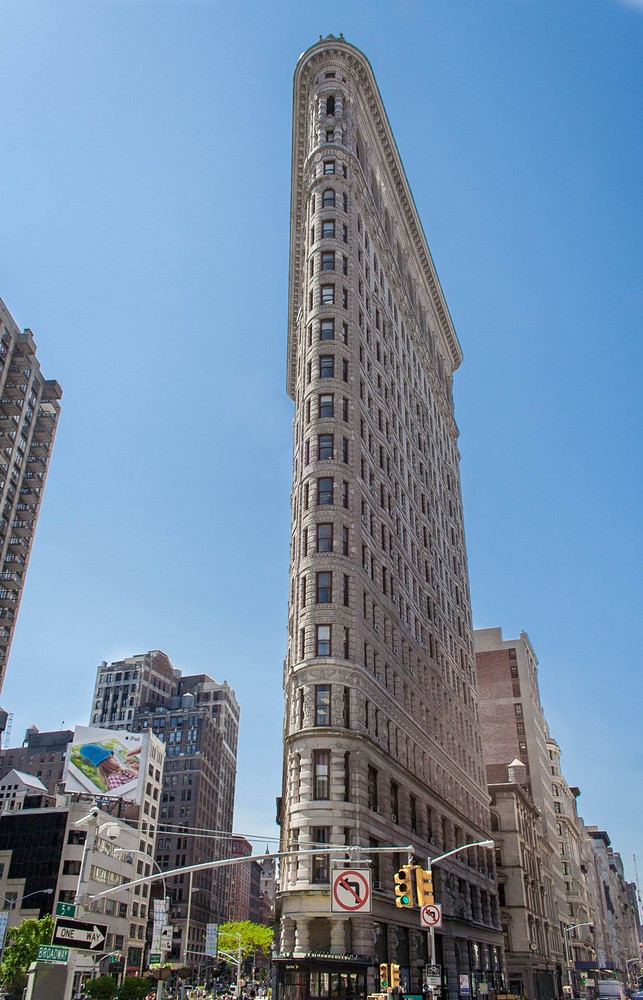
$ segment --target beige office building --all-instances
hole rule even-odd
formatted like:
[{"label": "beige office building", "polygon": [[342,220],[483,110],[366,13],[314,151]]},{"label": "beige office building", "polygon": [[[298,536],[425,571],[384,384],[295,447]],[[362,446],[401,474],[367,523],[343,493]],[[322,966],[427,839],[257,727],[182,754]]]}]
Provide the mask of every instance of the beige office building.
[{"label": "beige office building", "polygon": [[[395,908],[393,874],[407,859],[406,844],[419,862],[489,837],[489,812],[479,724],[459,473],[458,432],[453,412],[452,377],[463,357],[371,67],[361,51],[331,35],[302,54],[295,73],[287,387],[295,405],[290,588],[285,686],[285,754],[280,818],[283,850],[306,851],[282,863],[276,904],[279,926],[277,963],[279,998],[354,997],[375,990],[378,963],[397,963],[406,991],[420,992],[428,955],[418,909]],[[492,851],[473,847],[436,866],[436,898],[444,907],[444,926],[436,936],[436,959],[443,969],[443,996],[456,997],[501,985],[501,940]],[[332,860],[347,858],[346,845],[358,845],[350,864],[370,866],[373,911],[337,914],[329,907]],[[368,854],[376,847],[401,850]],[[314,851],[335,844],[337,851]]]}]

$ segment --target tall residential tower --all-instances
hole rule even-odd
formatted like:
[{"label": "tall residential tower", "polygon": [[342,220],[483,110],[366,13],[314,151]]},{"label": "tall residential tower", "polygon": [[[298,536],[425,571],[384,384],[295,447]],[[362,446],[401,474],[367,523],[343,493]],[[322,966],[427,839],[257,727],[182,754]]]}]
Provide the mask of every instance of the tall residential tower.
[{"label": "tall residential tower", "polygon": [[[62,391],[57,381],[43,379],[36,355],[36,346],[31,330],[21,332],[0,298],[0,444],[2,451],[0,469],[0,690],[3,682],[38,517],[59,415]],[[7,718],[1,712],[3,728]]]},{"label": "tall residential tower", "polygon": [[[373,991],[377,963],[398,963],[408,991],[419,992],[427,959],[427,935],[420,930],[418,910],[395,908],[393,874],[407,858],[406,852],[368,854],[373,848],[410,844],[419,862],[489,837],[489,812],[478,715],[452,376],[462,360],[460,348],[371,67],[360,50],[331,35],[302,54],[295,72],[287,386],[295,405],[288,647],[285,665],[285,750],[281,809],[282,850],[304,850],[336,843],[336,853],[302,854],[282,864],[276,909],[280,925],[277,961],[280,997],[295,1000],[330,994],[339,998]],[[500,985],[501,939],[491,851],[472,847],[435,867],[436,897],[444,906],[444,926],[435,943],[448,994],[455,999],[467,984]],[[343,916],[330,912],[329,857],[345,857],[344,845],[359,845],[363,862],[370,858],[373,887],[372,912]]]}]

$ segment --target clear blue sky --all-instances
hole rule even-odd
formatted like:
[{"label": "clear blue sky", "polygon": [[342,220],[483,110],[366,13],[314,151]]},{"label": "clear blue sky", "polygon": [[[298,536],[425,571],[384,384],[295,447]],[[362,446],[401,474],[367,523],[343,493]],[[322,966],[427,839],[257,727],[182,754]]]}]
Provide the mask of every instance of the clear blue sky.
[{"label": "clear blue sky", "polygon": [[236,826],[242,833],[271,834],[281,775],[282,665],[285,650],[292,406],[285,393],[286,309],[292,76],[297,57],[322,34],[342,32],[371,59],[464,351],[456,395],[475,625],[502,625],[506,638],[526,629],[539,656],[542,699],[569,783],[581,786],[580,809],[587,822],[608,830],[632,876],[632,852],[643,855],[641,684],[641,439],[643,2],[603,0],[358,0],[332,5],[296,0],[224,3],[213,0],[2,0],[0,110],[0,292],[19,325],[34,330],[44,373],[64,386],[62,416],[2,702],[14,715],[13,743],[33,721],[42,729],[87,722],[97,663],[153,648],[163,648],[184,671],[205,671],[235,686],[242,709]]}]

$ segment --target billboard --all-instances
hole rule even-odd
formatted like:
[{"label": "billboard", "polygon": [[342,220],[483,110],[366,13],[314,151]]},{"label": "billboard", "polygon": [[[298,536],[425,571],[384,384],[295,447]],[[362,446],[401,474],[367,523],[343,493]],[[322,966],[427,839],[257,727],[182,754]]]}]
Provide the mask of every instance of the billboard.
[{"label": "billboard", "polygon": [[145,777],[149,744],[149,733],[139,734],[78,725],[75,729],[73,742],[68,746],[63,777],[67,791],[107,797],[128,799],[140,803]]}]

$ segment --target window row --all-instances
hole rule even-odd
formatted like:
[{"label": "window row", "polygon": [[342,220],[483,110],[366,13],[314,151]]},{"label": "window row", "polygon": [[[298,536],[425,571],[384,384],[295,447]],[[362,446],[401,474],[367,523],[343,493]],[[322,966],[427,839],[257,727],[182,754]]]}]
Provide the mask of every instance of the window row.
[{"label": "window row", "polygon": [[[321,461],[326,460],[333,460],[335,456],[334,434],[319,434],[317,437],[317,460]],[[341,462],[348,464],[349,460],[349,442],[347,438],[343,437],[341,441]],[[311,452],[311,443],[308,438],[304,443],[304,464],[308,464],[312,461]]]},{"label": "window row", "polygon": [[[317,373],[319,378],[334,378],[336,372],[335,355],[320,355],[318,358]],[[341,377],[343,382],[348,382],[349,378],[349,363],[347,359],[341,358]],[[313,372],[313,361],[307,362],[306,379],[307,384],[311,383]]]},{"label": "window row", "polygon": [[[315,572],[314,581],[314,603],[319,604],[333,603],[333,571],[324,571]],[[300,578],[299,584],[300,592],[300,606],[305,607],[309,601],[308,577],[304,573]],[[342,584],[341,589],[343,606],[349,607],[350,583],[350,577],[346,574],[342,574]]]},{"label": "window row", "polygon": [[[311,226],[310,233],[310,245],[314,244],[317,235],[320,239],[334,239],[338,238],[338,230],[336,220],[332,218],[322,220],[318,226]],[[342,222],[341,227],[341,241],[346,244],[348,243],[348,226]]]},{"label": "window row", "polygon": [[[319,292],[319,304],[326,306],[329,305],[334,305],[339,302],[339,293],[336,297],[336,288],[335,284],[321,284]],[[348,288],[343,286],[341,290],[341,305],[344,310],[348,310],[349,306],[349,295]],[[314,291],[312,287],[309,291],[309,310],[312,311],[314,307]]]},{"label": "window row", "polygon": [[[313,483],[309,482],[304,484],[303,495],[303,504],[304,510],[307,510],[311,504],[316,502],[317,506],[328,505],[334,505],[336,496],[335,481],[334,477],[319,477]],[[343,481],[341,485],[341,504],[345,509],[349,509],[349,482]]]},{"label": "window row", "polygon": [[[333,627],[329,624],[319,624],[313,626],[314,644],[312,655],[319,657],[333,656]],[[335,654],[345,659],[350,659],[350,630],[346,627],[340,628],[336,626],[336,631],[342,632],[341,651],[335,650]],[[306,657],[307,630],[305,626],[300,629],[299,644],[299,659],[303,661]]]},{"label": "window row", "polygon": [[[334,394],[320,393],[317,397],[317,417],[320,419],[333,419],[335,415],[335,399]],[[341,410],[341,418],[344,422],[348,422],[349,418],[349,403],[348,398],[343,397],[340,404]],[[305,414],[305,420],[306,424],[310,423],[312,408],[311,398],[306,399]]]},{"label": "window row", "polygon": [[[313,551],[319,553],[332,553],[334,549],[334,525],[330,523],[320,523],[311,528],[303,528],[302,533],[302,556],[307,556]],[[349,556],[349,530],[348,526],[341,526],[341,555]]]}]

